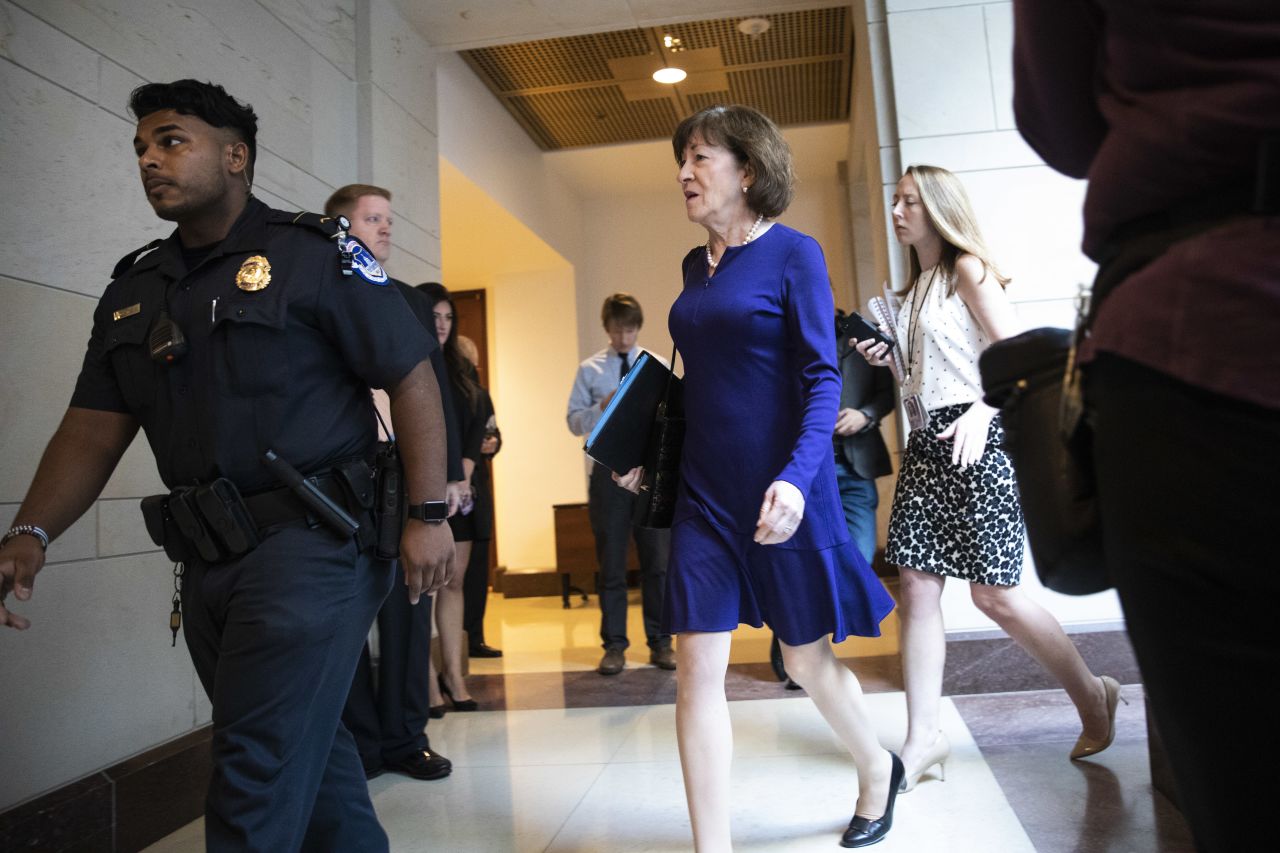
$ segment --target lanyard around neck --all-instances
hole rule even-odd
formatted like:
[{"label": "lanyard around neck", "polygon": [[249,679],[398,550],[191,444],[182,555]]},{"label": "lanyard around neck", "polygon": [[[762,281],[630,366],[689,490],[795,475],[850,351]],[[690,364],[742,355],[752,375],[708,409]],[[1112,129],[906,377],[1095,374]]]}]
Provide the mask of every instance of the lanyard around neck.
[{"label": "lanyard around neck", "polygon": [[914,371],[914,357],[916,336],[919,326],[919,319],[938,272],[938,265],[935,265],[922,296],[917,285],[913,290],[912,309],[908,317],[907,340],[907,371],[910,376]]}]

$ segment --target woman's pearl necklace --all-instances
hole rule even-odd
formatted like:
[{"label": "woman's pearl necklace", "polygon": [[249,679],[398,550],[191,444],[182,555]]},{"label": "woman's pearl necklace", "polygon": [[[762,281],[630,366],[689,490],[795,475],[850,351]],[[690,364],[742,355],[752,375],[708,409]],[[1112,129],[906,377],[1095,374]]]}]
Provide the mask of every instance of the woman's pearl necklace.
[{"label": "woman's pearl necklace", "polygon": [[[764,219],[763,214],[760,214],[746,236],[741,246],[749,243],[756,237]],[[710,268],[715,269],[718,265],[719,261],[713,259],[709,241],[708,242],[705,249],[707,262]]]}]

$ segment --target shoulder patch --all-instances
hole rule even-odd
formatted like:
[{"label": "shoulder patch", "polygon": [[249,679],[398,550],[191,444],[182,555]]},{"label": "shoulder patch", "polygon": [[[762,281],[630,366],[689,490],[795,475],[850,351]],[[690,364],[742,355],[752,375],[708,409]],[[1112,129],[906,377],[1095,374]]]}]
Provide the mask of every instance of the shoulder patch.
[{"label": "shoulder patch", "polygon": [[371,284],[386,286],[390,280],[387,274],[369,250],[355,237],[348,235],[342,243],[344,253],[350,257],[353,272]]},{"label": "shoulder patch", "polygon": [[112,279],[118,278],[126,271],[130,268],[146,253],[157,248],[163,243],[163,239],[156,239],[140,248],[133,251],[121,258],[114,267],[111,275]]}]

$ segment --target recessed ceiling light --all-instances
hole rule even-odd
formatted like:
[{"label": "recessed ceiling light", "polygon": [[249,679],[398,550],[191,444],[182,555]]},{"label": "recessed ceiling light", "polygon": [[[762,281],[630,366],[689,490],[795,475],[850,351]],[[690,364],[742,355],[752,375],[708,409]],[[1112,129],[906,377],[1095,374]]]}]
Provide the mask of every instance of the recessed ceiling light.
[{"label": "recessed ceiling light", "polygon": [[652,78],[657,82],[665,84],[674,84],[680,82],[687,78],[687,73],[682,69],[674,67],[666,67],[657,70],[652,74]]},{"label": "recessed ceiling light", "polygon": [[768,19],[759,17],[751,17],[738,22],[737,29],[744,34],[753,37],[757,37],[771,28],[771,23]]}]

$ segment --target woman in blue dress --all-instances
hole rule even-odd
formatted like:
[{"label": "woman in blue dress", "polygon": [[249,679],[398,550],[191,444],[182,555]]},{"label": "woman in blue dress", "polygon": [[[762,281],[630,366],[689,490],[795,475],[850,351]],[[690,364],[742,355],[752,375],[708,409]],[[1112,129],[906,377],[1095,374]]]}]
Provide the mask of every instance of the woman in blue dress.
[{"label": "woman in blue dress", "polygon": [[[851,753],[859,771],[859,794],[854,816],[840,843],[851,848],[878,842],[889,830],[903,765],[878,743],[856,676],[835,658],[831,645],[850,635],[875,636],[894,603],[850,541],[839,498],[831,444],[841,385],[833,327],[834,307],[822,250],[812,238],[772,221],[787,208],[794,192],[790,150],[772,121],[749,107],[717,105],[682,121],[672,140],[688,217],[708,230],[708,241],[683,259],[684,289],[671,310],[669,326],[685,364],[684,391],[687,426],[664,609],[664,629],[678,635],[677,734],[696,851],[730,850],[729,796],[732,735],[724,686],[732,631],[741,623],[770,626],[780,638],[787,671],[801,684]],[[637,469],[618,479],[622,486],[636,489],[642,473]]]}]

